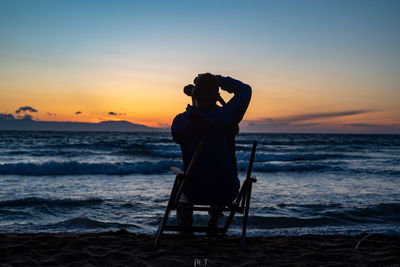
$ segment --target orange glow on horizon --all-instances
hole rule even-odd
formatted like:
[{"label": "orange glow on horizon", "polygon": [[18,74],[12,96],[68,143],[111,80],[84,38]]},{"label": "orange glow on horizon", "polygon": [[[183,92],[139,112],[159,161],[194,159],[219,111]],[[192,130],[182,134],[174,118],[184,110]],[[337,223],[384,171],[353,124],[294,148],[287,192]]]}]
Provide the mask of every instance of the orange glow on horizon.
[{"label": "orange glow on horizon", "polygon": [[[4,77],[0,80],[0,113],[10,113],[16,116],[15,111],[21,106],[31,106],[39,111],[31,114],[35,120],[53,121],[91,122],[95,123],[107,120],[123,120],[152,127],[166,127],[170,126],[174,117],[178,114],[185,111],[187,104],[191,103],[191,99],[182,93],[183,86],[193,81],[189,75],[135,75],[128,72],[108,72],[103,70],[93,73],[93,69],[87,72],[76,74],[69,80],[62,76],[49,76],[44,73],[40,75],[32,73],[22,80],[17,77],[10,76]],[[311,130],[314,126],[310,123],[317,124],[328,129],[350,124],[398,125],[400,114],[396,97],[390,94],[386,95],[378,94],[376,89],[378,85],[373,83],[354,84],[351,91],[346,89],[347,84],[342,81],[326,80],[309,77],[305,75],[302,79],[293,80],[286,80],[284,76],[271,77],[270,79],[259,79],[248,74],[243,77],[235,77],[251,85],[253,89],[252,99],[242,124],[246,125],[249,121],[256,121],[269,118],[275,120],[304,114],[354,110],[366,110],[362,113],[346,116],[325,117],[295,122],[287,124],[294,126],[308,123]],[[233,96],[221,90],[222,97],[227,101]],[[367,97],[361,98],[357,86],[363,86],[363,92]],[[380,102],[373,101],[378,98]]]}]

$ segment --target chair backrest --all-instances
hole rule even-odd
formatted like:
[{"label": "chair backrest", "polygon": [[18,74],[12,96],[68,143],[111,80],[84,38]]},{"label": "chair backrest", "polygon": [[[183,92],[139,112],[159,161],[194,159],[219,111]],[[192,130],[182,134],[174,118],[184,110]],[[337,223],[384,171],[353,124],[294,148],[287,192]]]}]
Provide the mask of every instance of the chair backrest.
[{"label": "chair backrest", "polygon": [[[252,149],[251,153],[248,167],[247,172],[246,178],[242,186],[248,186],[251,181],[251,177],[253,166],[255,155],[257,145],[257,141],[255,140],[254,140],[252,145]],[[241,206],[243,209],[246,203],[244,202],[247,200],[247,196],[242,198]],[[246,189],[245,192],[248,192]]]},{"label": "chair backrest", "polygon": [[204,146],[204,142],[200,141],[197,147],[189,165],[185,173],[182,175],[181,179],[176,178],[178,181],[177,189],[175,197],[174,201],[173,199],[172,209],[175,210],[182,193],[183,187],[184,184],[187,179],[189,179],[193,169]]},{"label": "chair backrest", "polygon": [[257,142],[258,141],[254,140],[252,145],[252,149],[249,163],[246,177],[246,180],[249,180],[251,177],[252,170],[253,166],[254,158],[255,158],[255,154],[256,150]]}]

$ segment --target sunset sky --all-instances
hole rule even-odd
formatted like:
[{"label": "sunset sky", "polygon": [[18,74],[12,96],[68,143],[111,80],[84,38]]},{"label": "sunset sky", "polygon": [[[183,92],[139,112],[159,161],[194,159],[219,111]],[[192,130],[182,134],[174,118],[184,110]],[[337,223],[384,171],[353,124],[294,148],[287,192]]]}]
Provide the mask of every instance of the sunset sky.
[{"label": "sunset sky", "polygon": [[[15,1],[1,0],[0,5],[0,113],[15,116],[32,115],[35,120],[54,121],[98,122],[105,120],[122,120],[158,127],[169,126],[176,114],[184,111],[190,100],[181,90],[199,73],[209,72],[233,77],[253,86],[253,97],[241,127],[249,131],[286,132],[323,132],[400,133],[400,1],[186,1]],[[37,112],[27,110],[16,113],[19,108],[25,106],[33,107]],[[223,93],[224,100],[228,100],[231,95]]]}]

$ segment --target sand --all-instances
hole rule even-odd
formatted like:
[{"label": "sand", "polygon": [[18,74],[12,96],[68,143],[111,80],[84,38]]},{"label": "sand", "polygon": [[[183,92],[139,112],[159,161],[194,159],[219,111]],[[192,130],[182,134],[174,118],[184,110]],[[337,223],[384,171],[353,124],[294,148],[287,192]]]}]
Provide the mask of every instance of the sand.
[{"label": "sand", "polygon": [[148,235],[136,234],[121,230],[116,232],[90,233],[49,233],[27,234],[0,234],[0,266],[282,266],[286,265],[311,266],[400,266],[400,236],[391,236],[376,234],[372,234],[362,241],[356,250],[357,243],[367,235],[349,236],[335,235],[325,236],[311,235],[284,237],[247,237],[247,250],[241,250],[239,245],[240,241],[239,237],[230,236],[220,239],[208,238],[204,236],[197,236],[191,239],[183,239],[175,235],[164,235],[158,251],[152,249],[154,238]]}]

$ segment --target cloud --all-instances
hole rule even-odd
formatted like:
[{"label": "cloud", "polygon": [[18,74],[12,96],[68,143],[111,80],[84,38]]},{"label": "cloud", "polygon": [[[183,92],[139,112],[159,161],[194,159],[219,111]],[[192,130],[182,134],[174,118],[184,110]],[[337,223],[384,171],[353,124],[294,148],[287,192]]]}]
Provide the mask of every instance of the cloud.
[{"label": "cloud", "polygon": [[299,114],[288,116],[269,118],[263,118],[252,120],[243,121],[240,128],[244,131],[253,132],[289,132],[293,133],[308,132],[349,132],[370,130],[379,128],[381,127],[359,123],[354,123],[354,125],[330,122],[325,120],[337,118],[346,117],[373,112],[373,110],[348,110],[333,112],[322,112]]},{"label": "cloud", "polygon": [[301,127],[313,127],[320,126],[323,124],[321,123],[300,123],[302,124],[297,124],[294,126]]},{"label": "cloud", "polygon": [[374,124],[358,123],[354,123],[350,124],[345,124],[345,126],[358,127],[382,127],[382,125]]},{"label": "cloud", "polygon": [[12,114],[8,114],[0,113],[0,121],[1,119],[6,120],[33,120],[33,116],[29,114],[19,115],[18,114],[15,118]]},{"label": "cloud", "polygon": [[9,120],[13,120],[15,119],[13,115],[12,114],[8,114],[0,113],[0,119]]},{"label": "cloud", "polygon": [[116,115],[120,116],[124,116],[127,114],[125,113],[116,113],[111,111],[107,113],[109,114],[107,115],[118,116]]},{"label": "cloud", "polygon": [[75,115],[78,115],[82,113],[81,111],[77,111],[76,110]]},{"label": "cloud", "polygon": [[306,121],[318,119],[325,119],[362,114],[372,111],[370,110],[352,110],[350,111],[333,112],[317,113],[312,113],[296,115],[278,118],[265,118],[254,120],[247,121],[249,126],[285,126],[289,125],[296,126],[294,125],[303,126],[307,126],[307,124],[302,124],[303,121]]},{"label": "cloud", "polygon": [[33,120],[33,119],[32,115],[28,114],[23,115],[25,116],[19,116],[21,119],[26,120]]},{"label": "cloud", "polygon": [[21,107],[14,112],[18,114],[20,113],[23,112],[37,112],[39,111],[34,108],[29,106],[24,106],[22,107]]}]

